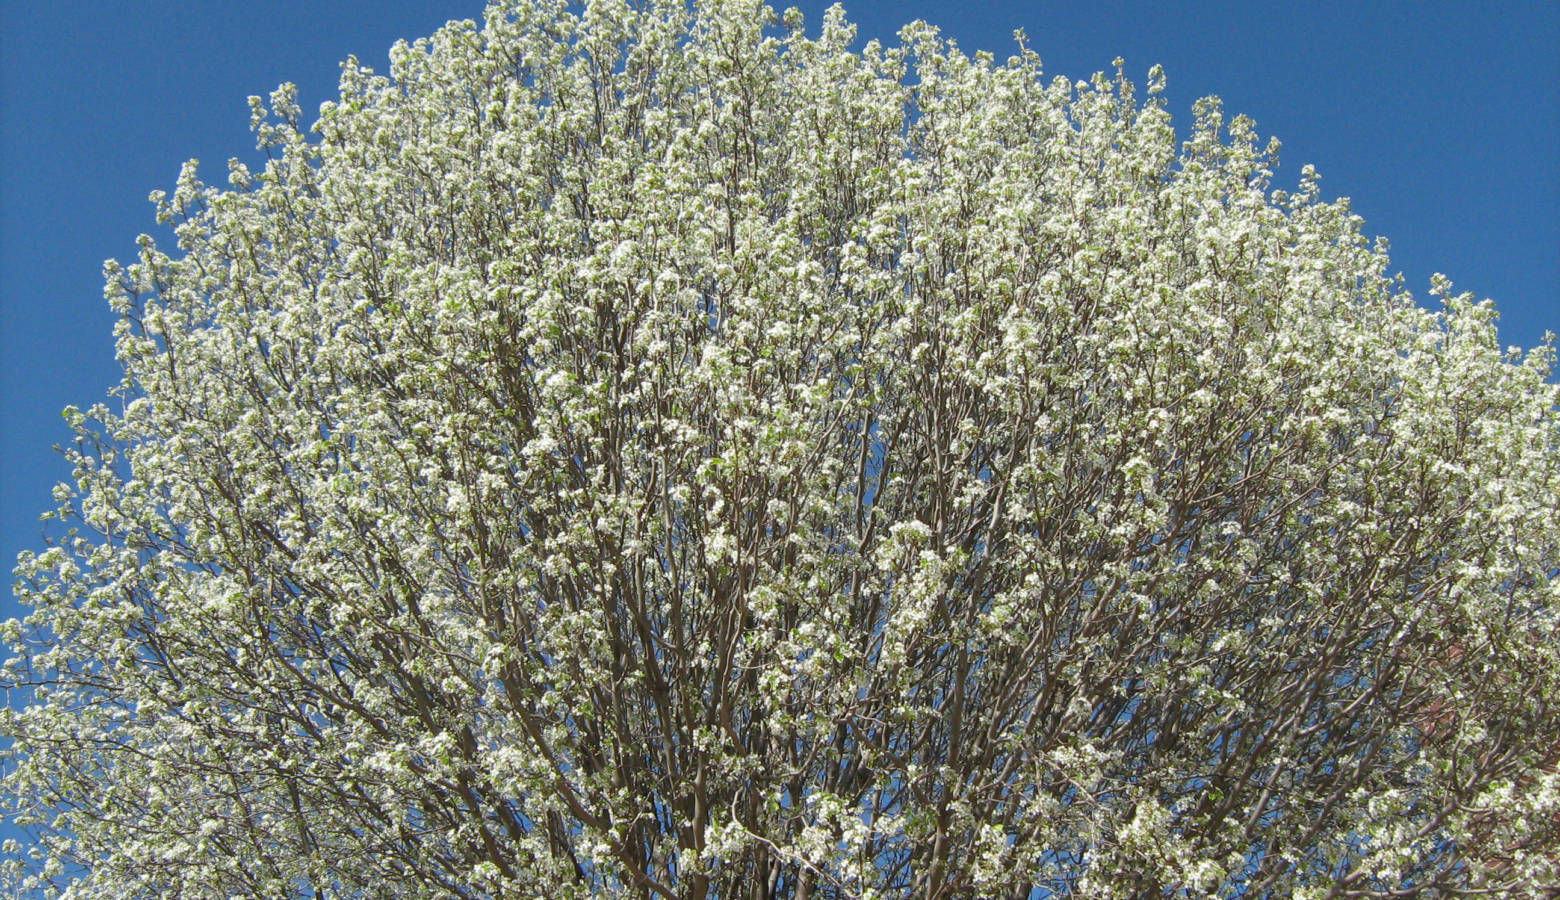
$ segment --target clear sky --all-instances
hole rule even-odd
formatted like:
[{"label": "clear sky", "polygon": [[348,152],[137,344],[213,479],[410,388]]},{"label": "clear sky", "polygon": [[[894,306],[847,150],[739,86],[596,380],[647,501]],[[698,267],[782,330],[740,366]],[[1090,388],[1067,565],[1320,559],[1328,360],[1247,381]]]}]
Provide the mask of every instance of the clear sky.
[{"label": "clear sky", "polygon": [[[1049,73],[1084,79],[1120,54],[1138,83],[1155,62],[1165,66],[1172,111],[1184,129],[1194,99],[1213,93],[1283,142],[1278,186],[1291,186],[1305,162],[1318,167],[1326,195],[1351,197],[1369,232],[1391,240],[1393,265],[1421,297],[1432,271],[1498,303],[1504,343],[1531,346],[1560,323],[1560,5],[1551,0],[1472,2],[1388,0],[1145,2],[1116,1],[956,3],[855,0],[845,6],[862,35],[890,40],[903,22],[924,17],[968,51],[990,49],[1002,60],[1013,50],[1012,31],[1022,26]],[[99,272],[104,258],[132,259],[136,234],[155,228],[147,193],[171,187],[182,160],[199,157],[213,183],[225,184],[226,159],[236,156],[256,165],[245,98],[295,81],[306,111],[334,95],[338,62],[350,54],[383,71],[392,41],[427,35],[449,18],[480,18],[482,0],[313,0],[177,3],[0,0],[0,559],[42,544],[37,514],[49,506],[51,486],[71,473],[50,447],[71,439],[58,413],[67,403],[88,407],[119,381]],[[815,27],[826,2],[798,3]],[[18,612],[9,594],[0,596],[0,620]]]}]

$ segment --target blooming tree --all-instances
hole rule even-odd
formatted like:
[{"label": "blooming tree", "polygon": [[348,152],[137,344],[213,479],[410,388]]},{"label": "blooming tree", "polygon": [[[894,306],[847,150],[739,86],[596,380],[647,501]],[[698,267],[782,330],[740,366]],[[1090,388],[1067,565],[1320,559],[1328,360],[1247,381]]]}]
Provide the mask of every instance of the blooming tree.
[{"label": "blooming tree", "polygon": [[1416,307],[1344,201],[1324,202],[1309,168],[1295,193],[1270,188],[1275,149],[1209,99],[1179,144],[1153,69],[1143,99],[1123,74],[1046,81],[1035,53],[966,55],[921,22],[861,49],[838,7],[811,38],[801,19],[742,0],[508,0],[393,53],[389,78],[347,62],[338,99],[306,129],[291,86],[250,101],[265,171],[229,163],[230,189],[203,184],[192,162],[157,206],[179,252],[143,237],[137,262],[106,267],[124,375],[117,409],[69,410],[75,480],[55,493],[69,535],[19,562],[19,594],[32,613],[3,627],[15,650],[2,682],[31,692],[0,720],[11,742],[2,796],[35,838],[8,865],[21,888],[73,896],[854,898],[1540,895],[1560,884],[1560,420],[1548,346],[1521,357],[1498,348],[1492,309],[1437,282],[1441,312]]}]

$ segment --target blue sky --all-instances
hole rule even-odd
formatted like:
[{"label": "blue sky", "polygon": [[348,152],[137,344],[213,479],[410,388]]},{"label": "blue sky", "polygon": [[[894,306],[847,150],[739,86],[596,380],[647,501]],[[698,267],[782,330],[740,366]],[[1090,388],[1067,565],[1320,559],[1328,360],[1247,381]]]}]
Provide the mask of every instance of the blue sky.
[{"label": "blue sky", "polygon": [[[1288,187],[1306,162],[1318,167],[1327,196],[1350,196],[1371,233],[1391,239],[1393,264],[1420,297],[1434,270],[1499,305],[1504,343],[1531,346],[1560,325],[1560,7],[1554,2],[1126,2],[1118,0],[964,3],[857,1],[846,6],[865,37],[889,39],[904,21],[924,17],[967,50],[990,49],[1002,60],[1013,48],[1012,31],[1022,26],[1049,73],[1084,79],[1120,54],[1139,83],[1151,64],[1165,65],[1172,111],[1184,128],[1195,99],[1213,93],[1283,142],[1278,183]],[[99,273],[103,259],[133,257],[137,233],[154,230],[148,192],[171,187],[182,161],[195,156],[220,184],[231,156],[255,163],[245,98],[294,81],[307,111],[334,95],[338,62],[351,53],[382,71],[392,41],[426,35],[449,18],[480,18],[481,2],[382,0],[169,3],[0,1],[0,559],[42,544],[37,514],[50,504],[50,487],[70,474],[51,446],[71,438],[58,413],[67,403],[88,407],[118,380]],[[798,3],[814,26],[827,3]],[[0,619],[17,613],[15,601],[0,596]]]}]

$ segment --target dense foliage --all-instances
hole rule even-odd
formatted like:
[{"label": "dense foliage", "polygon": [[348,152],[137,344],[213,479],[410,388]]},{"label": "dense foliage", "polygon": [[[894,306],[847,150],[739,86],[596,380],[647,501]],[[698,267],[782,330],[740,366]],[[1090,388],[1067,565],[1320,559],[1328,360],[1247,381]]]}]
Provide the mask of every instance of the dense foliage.
[{"label": "dense foliage", "polygon": [[230,163],[230,190],[205,185],[191,163],[158,208],[179,252],[144,238],[138,262],[107,268],[124,376],[119,407],[73,411],[75,482],[56,491],[71,536],[19,563],[28,620],[4,626],[17,655],[0,678],[28,700],[0,718],[13,743],[1,794],[37,837],[10,864],[22,887],[77,896],[850,898],[1537,895],[1560,882],[1560,579],[1560,427],[1547,347],[1520,358],[1499,350],[1490,307],[1437,285],[1444,311],[1425,312],[1394,282],[1345,202],[1322,202],[1313,172],[1290,194],[1270,187],[1275,148],[1204,100],[1188,142],[1178,143],[1155,69],[1142,99],[1124,76],[1045,80],[1036,54],[965,56],[924,23],[860,50],[837,8],[810,38],[800,19],[740,1],[510,0],[393,53],[389,78],[347,62],[339,96],[306,132],[290,86],[251,104],[266,169]]}]

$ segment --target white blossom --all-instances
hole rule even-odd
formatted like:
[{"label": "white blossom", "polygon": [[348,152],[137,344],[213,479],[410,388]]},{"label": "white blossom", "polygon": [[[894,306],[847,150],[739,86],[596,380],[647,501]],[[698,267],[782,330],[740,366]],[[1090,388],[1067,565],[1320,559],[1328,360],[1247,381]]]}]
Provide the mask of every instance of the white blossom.
[{"label": "white blossom", "polygon": [[310,127],[290,85],[249,104],[265,170],[229,164],[226,189],[204,183],[193,160],[153,201],[178,250],[143,236],[137,261],[104,265],[124,378],[119,409],[67,410],[74,478],[53,494],[70,534],[17,562],[27,619],[0,628],[15,654],[0,679],[28,700],[2,712],[4,802],[31,839],[4,849],[17,891],[73,896],[853,898],[1547,896],[1560,889],[1560,432],[1549,345],[1520,356],[1500,347],[1492,307],[1435,279],[1436,313],[1402,291],[1346,201],[1325,202],[1309,165],[1296,192],[1269,189],[1278,146],[1209,97],[1180,144],[1156,66],[1142,98],[1120,63],[1084,82],[1046,76],[1022,34],[1012,57],[963,53],[924,22],[861,48],[838,6],[816,26],[745,0],[507,0],[395,50],[386,76],[351,61]]}]

